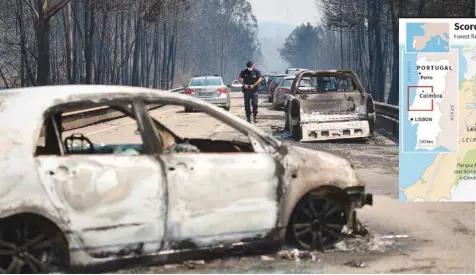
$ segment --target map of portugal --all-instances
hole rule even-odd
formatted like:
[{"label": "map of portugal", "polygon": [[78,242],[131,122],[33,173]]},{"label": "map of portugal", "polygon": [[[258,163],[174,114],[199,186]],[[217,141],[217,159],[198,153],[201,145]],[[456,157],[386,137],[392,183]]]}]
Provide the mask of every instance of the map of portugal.
[{"label": "map of portugal", "polygon": [[434,150],[438,148],[443,148],[449,151],[456,151],[458,145],[455,133],[457,129],[455,117],[455,106],[457,103],[457,56],[456,50],[451,52],[443,54],[418,54],[416,60],[417,85],[413,86],[408,86],[408,119],[412,126],[417,126],[416,135],[416,143],[413,150]]}]

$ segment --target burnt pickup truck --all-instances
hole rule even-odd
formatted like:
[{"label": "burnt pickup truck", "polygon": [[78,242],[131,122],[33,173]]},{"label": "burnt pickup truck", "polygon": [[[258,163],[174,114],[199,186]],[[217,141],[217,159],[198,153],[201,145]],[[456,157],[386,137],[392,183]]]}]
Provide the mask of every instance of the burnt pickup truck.
[{"label": "burnt pickup truck", "polygon": [[[289,131],[295,140],[306,141],[312,141],[346,139],[368,139],[374,135],[376,117],[375,106],[372,96],[366,93],[357,75],[353,71],[330,70],[306,70],[297,74],[288,96],[285,101],[284,108],[286,114],[285,119],[285,130]],[[303,78],[312,80],[313,89],[300,90],[300,83]]]}]

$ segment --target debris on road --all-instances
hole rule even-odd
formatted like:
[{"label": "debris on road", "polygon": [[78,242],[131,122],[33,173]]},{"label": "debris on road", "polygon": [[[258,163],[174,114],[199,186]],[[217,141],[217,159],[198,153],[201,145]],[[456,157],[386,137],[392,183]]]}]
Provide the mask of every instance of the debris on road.
[{"label": "debris on road", "polygon": [[183,265],[188,268],[190,269],[194,269],[195,268],[199,265],[204,265],[205,263],[205,261],[201,260],[191,260],[183,262]]},{"label": "debris on road", "polygon": [[386,236],[381,236],[380,239],[405,239],[410,237],[407,235],[384,235]]},{"label": "debris on road", "polygon": [[359,252],[376,251],[383,252],[387,250],[387,248],[392,246],[395,244],[395,240],[390,240],[387,238],[383,238],[380,236],[375,236],[368,234],[367,236],[363,236],[355,235],[352,237],[346,238],[338,242],[334,245],[334,249],[331,251],[355,252]]},{"label": "debris on road", "polygon": [[356,260],[354,260],[344,263],[344,265],[352,267],[362,268],[366,267],[366,266],[365,262],[360,261]]},{"label": "debris on road", "polygon": [[319,261],[317,256],[317,252],[313,251],[309,251],[303,250],[294,249],[292,250],[283,250],[279,251],[276,255],[278,259],[293,260],[297,262],[301,261],[302,260],[310,260],[314,262]]},{"label": "debris on road", "polygon": [[163,269],[167,270],[176,268],[179,266],[176,264],[166,264],[162,266],[163,268]]},{"label": "debris on road", "polygon": [[273,261],[276,260],[272,257],[266,255],[262,255],[261,258],[263,261]]}]

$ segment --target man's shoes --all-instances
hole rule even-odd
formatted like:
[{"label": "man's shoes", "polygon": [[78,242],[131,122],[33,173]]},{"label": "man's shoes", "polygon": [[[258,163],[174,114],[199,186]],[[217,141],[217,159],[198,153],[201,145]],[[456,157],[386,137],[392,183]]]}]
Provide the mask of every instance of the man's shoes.
[{"label": "man's shoes", "polygon": [[249,117],[247,117],[247,122],[251,123],[251,118]]},{"label": "man's shoes", "polygon": [[258,120],[256,114],[254,117],[254,123],[258,123]]}]

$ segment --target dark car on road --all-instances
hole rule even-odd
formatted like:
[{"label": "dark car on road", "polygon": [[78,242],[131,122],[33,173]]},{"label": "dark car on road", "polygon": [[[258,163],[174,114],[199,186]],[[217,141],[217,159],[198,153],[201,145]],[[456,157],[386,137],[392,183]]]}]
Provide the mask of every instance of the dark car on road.
[{"label": "dark car on road", "polygon": [[[296,76],[295,75],[291,75],[282,78],[280,82],[276,88],[274,92],[274,96],[272,104],[273,109],[280,110],[284,105],[286,98],[290,94],[292,85]],[[312,86],[312,80],[309,78],[302,78],[298,88],[302,91],[312,92],[316,92],[316,88]]]},{"label": "dark car on road", "polygon": [[287,74],[280,74],[273,76],[269,79],[268,90],[268,102],[273,102],[274,96],[274,91],[280,82],[283,77],[288,76]]},{"label": "dark car on road", "polygon": [[273,76],[271,75],[263,75],[263,79],[260,83],[258,90],[259,93],[263,93],[267,94],[268,93],[269,81],[269,79]]}]

